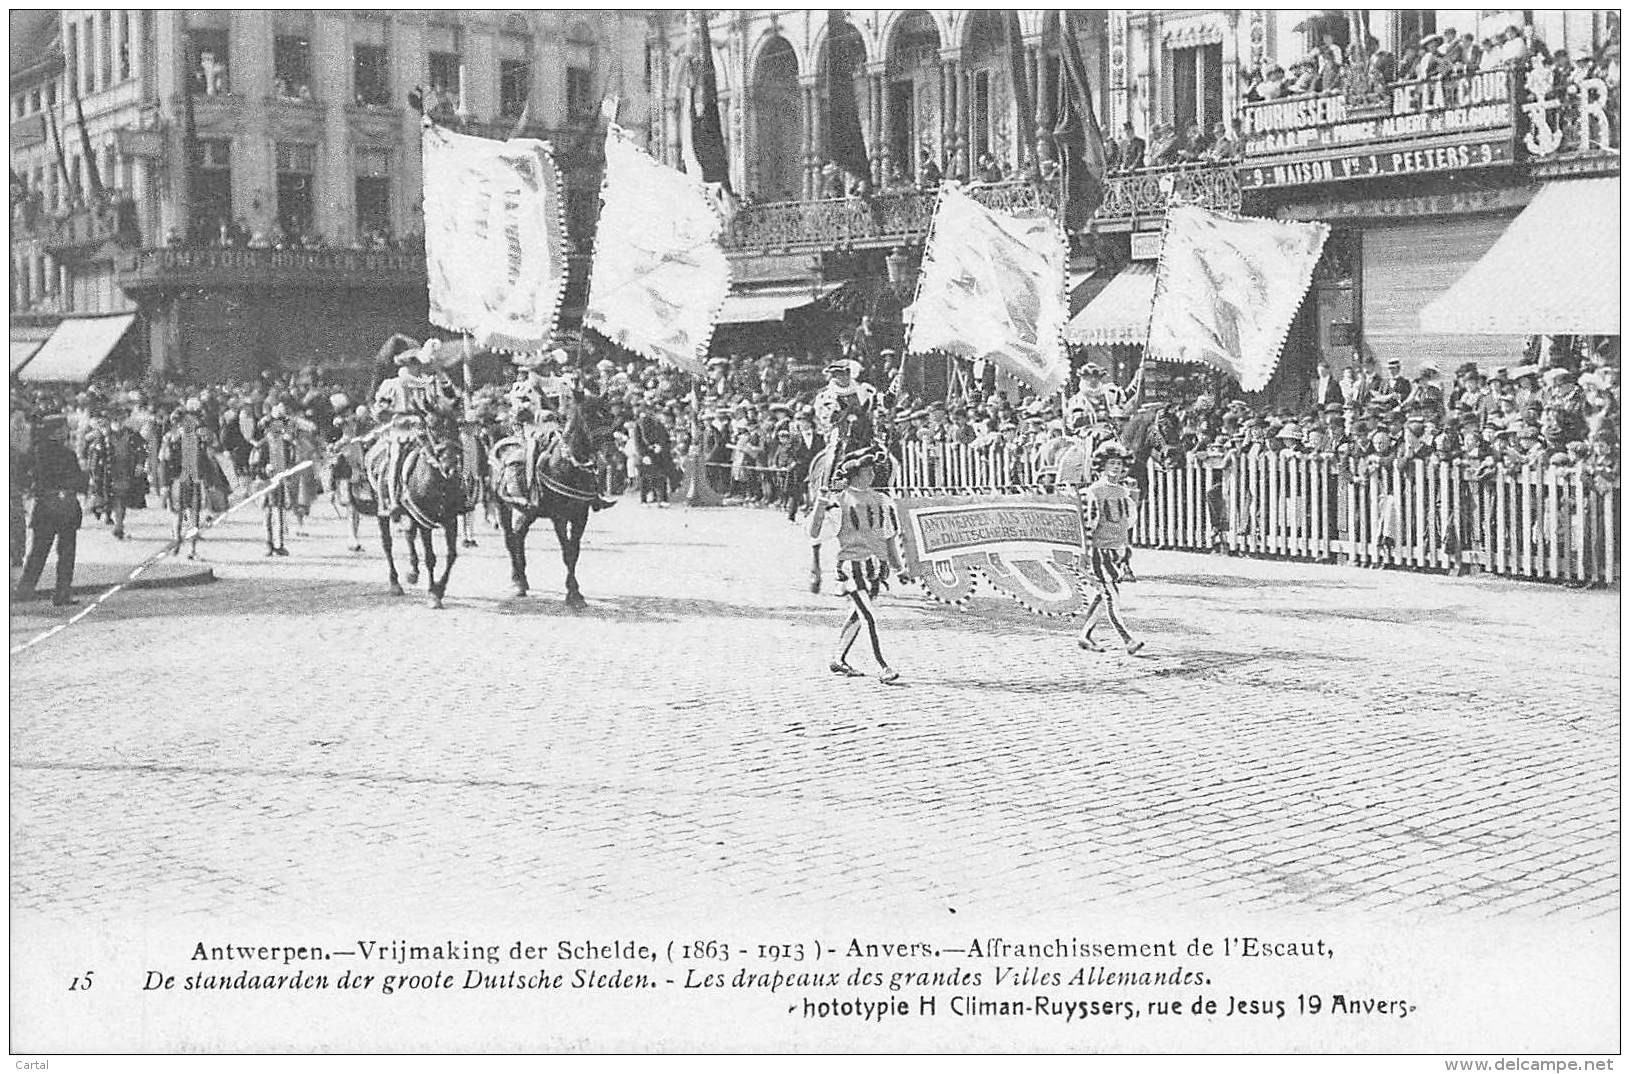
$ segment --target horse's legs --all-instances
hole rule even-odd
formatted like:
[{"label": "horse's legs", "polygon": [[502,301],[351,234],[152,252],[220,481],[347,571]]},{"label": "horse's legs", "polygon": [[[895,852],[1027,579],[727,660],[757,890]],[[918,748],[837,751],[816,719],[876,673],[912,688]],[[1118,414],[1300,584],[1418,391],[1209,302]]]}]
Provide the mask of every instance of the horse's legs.
[{"label": "horse's legs", "polygon": [[418,547],[415,540],[416,530],[416,524],[409,518],[406,522],[406,543],[409,555],[409,568],[405,580],[408,585],[416,585],[419,579],[420,563]]},{"label": "horse's legs", "polygon": [[562,559],[566,569],[566,603],[569,608],[580,608],[587,605],[581,593],[575,573],[583,534],[586,528],[587,518],[586,512],[582,518],[553,518],[553,522],[561,549]]},{"label": "horse's legs", "polygon": [[[442,609],[451,571],[458,555],[458,540],[459,516],[455,514],[444,518],[442,525],[446,556],[446,566],[439,581],[436,580],[434,566],[429,566],[431,601],[432,608]],[[430,546],[432,538],[432,530],[426,529],[425,536],[427,551]]]},{"label": "horse's legs", "polygon": [[414,522],[409,531],[409,543],[422,542],[424,554],[425,571],[427,578],[427,589],[434,597],[437,562],[437,557],[433,544],[434,529],[427,527],[422,527]]},{"label": "horse's legs", "polygon": [[403,589],[398,576],[393,554],[393,541],[389,517],[384,513],[380,513],[377,518],[383,552],[389,569],[390,591],[392,595],[403,596]]}]

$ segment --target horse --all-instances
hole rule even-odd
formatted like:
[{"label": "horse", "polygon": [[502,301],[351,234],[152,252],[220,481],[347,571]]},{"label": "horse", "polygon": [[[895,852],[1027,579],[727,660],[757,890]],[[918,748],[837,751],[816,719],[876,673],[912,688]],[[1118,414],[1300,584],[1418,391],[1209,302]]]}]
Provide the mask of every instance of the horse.
[{"label": "horse", "polygon": [[[457,558],[459,518],[467,508],[458,440],[428,429],[423,436],[400,444],[399,486],[395,497],[386,495],[392,480],[389,435],[375,442],[365,454],[364,466],[377,505],[394,501],[394,511],[376,510],[382,546],[389,570],[390,592],[394,595],[404,594],[394,560],[391,527],[393,516],[402,516],[408,523],[407,541],[410,558],[409,584],[416,584],[418,569],[416,541],[422,543],[431,608],[441,609],[453,565]],[[447,564],[438,581],[437,561],[432,534],[439,528],[443,533]]]},{"label": "horse", "polygon": [[613,442],[615,422],[608,403],[599,395],[573,388],[563,428],[537,437],[513,436],[499,441],[492,449],[490,470],[506,547],[510,558],[515,596],[526,596],[529,590],[525,542],[532,523],[545,516],[553,522],[566,572],[566,605],[574,610],[587,606],[576,577],[576,566],[590,513],[616,504],[601,497],[598,460]]}]

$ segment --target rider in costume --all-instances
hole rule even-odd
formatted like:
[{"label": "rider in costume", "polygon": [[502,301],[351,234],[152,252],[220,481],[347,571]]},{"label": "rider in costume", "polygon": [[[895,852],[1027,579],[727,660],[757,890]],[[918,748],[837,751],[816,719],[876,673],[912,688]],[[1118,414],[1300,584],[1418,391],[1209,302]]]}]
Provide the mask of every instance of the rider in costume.
[{"label": "rider in costume", "polygon": [[[388,479],[382,492],[380,509],[387,517],[398,513],[402,465],[407,444],[417,441],[427,441],[434,428],[452,412],[463,397],[439,366],[439,341],[433,339],[416,348],[406,349],[395,355],[397,374],[381,384],[375,394],[373,412],[381,422],[388,450]],[[407,338],[396,336],[386,343],[387,348],[398,339]]]},{"label": "rider in costume", "polygon": [[838,442],[834,457],[840,459],[852,451],[872,444],[876,434],[876,412],[879,394],[876,388],[858,379],[861,372],[860,362],[850,359],[837,359],[825,367],[830,381],[816,395],[813,403],[817,430],[830,444],[835,438]]}]

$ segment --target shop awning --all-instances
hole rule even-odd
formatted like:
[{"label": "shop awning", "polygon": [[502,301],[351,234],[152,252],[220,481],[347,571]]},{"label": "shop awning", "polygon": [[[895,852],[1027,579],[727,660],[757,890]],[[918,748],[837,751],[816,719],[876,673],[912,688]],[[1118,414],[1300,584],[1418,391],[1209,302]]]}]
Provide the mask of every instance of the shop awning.
[{"label": "shop awning", "polygon": [[1154,293],[1156,262],[1133,262],[1115,276],[1087,306],[1067,323],[1064,332],[1065,341],[1072,344],[1110,345],[1121,344],[1143,345],[1147,340]]},{"label": "shop awning", "polygon": [[742,324],[782,320],[787,311],[809,305],[842,285],[842,281],[818,284],[794,284],[765,286],[734,291],[726,297],[719,319],[720,324]]},{"label": "shop awning", "polygon": [[22,381],[85,383],[105,361],[135,320],[135,314],[119,314],[108,316],[68,318],[60,323],[50,337],[18,375]]},{"label": "shop awning", "polygon": [[1498,335],[1615,335],[1620,333],[1620,199],[1618,178],[1566,179],[1547,183],[1479,261],[1443,293],[1425,305],[1420,312],[1420,330],[1430,334]]},{"label": "shop awning", "polygon": [[9,347],[10,360],[9,373],[15,375],[41,348],[47,340],[48,335],[42,335],[37,338],[27,338],[14,335],[9,340]]}]

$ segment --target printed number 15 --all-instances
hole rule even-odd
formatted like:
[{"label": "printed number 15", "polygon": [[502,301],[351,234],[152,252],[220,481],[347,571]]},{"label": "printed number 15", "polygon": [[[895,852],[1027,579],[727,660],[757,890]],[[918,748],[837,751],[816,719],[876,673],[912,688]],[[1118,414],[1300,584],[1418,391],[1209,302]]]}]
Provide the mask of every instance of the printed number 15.
[{"label": "printed number 15", "polygon": [[86,991],[90,990],[93,984],[93,970],[86,970],[83,975],[72,978],[70,985],[70,991]]}]

